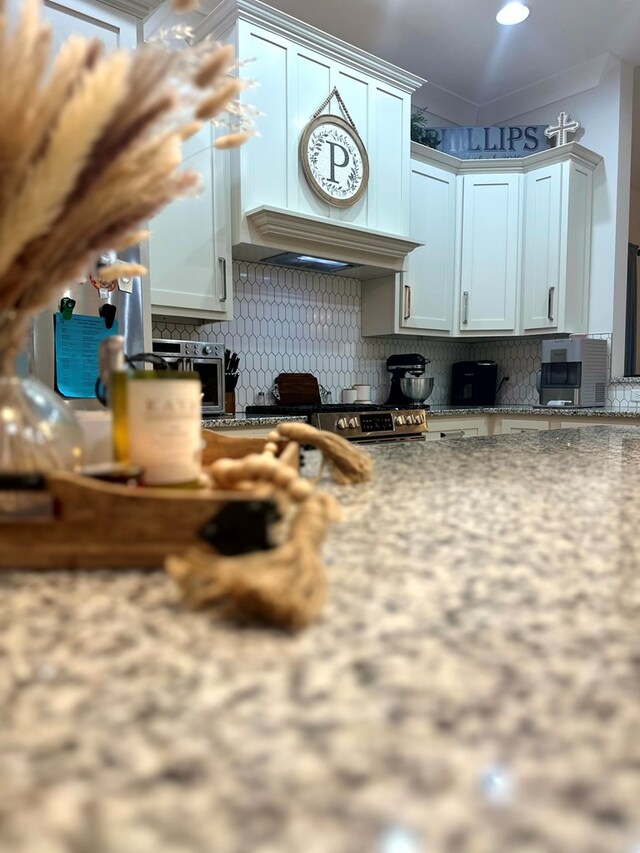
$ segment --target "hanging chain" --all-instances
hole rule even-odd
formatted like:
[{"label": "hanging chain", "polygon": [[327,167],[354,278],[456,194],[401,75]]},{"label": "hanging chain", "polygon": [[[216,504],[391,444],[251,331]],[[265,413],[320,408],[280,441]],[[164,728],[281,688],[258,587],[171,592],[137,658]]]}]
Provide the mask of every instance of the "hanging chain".
[{"label": "hanging chain", "polygon": [[345,117],[356,133],[358,133],[356,126],[336,86],[334,87],[330,94],[314,114],[313,114],[312,119],[318,118],[323,111],[329,104],[333,97],[335,96],[342,111]]}]

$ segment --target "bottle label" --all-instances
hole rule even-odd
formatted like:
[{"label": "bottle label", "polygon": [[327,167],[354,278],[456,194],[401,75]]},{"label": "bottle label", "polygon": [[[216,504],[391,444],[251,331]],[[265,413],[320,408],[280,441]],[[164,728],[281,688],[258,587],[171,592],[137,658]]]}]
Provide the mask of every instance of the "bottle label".
[{"label": "bottle label", "polygon": [[132,464],[141,466],[144,470],[144,483],[156,486],[190,482],[198,479],[201,472],[201,386],[198,380],[177,379],[158,381],[130,380],[127,385],[127,414],[129,433],[129,457]]}]

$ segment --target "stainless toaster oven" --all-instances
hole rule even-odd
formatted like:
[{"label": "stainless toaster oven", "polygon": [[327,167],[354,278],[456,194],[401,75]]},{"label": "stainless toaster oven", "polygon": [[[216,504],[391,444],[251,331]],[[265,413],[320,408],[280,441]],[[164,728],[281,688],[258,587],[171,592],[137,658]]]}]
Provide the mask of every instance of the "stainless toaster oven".
[{"label": "stainless toaster oven", "polygon": [[[198,372],[202,383],[202,414],[207,417],[223,414],[225,401],[224,390],[224,344],[207,341],[189,341],[154,339],[152,343],[152,350],[155,355],[160,356],[170,369]],[[162,369],[159,364],[153,369]]]}]

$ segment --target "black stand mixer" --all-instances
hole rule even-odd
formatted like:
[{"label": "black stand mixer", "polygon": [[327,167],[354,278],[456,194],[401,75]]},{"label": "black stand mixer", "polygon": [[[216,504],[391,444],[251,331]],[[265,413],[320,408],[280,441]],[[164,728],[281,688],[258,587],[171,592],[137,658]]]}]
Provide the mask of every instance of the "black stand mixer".
[{"label": "black stand mixer", "polygon": [[386,364],[387,369],[392,376],[387,404],[403,406],[421,404],[430,394],[433,387],[433,379],[424,376],[426,366],[429,361],[419,354],[410,354],[392,356],[387,359]]}]

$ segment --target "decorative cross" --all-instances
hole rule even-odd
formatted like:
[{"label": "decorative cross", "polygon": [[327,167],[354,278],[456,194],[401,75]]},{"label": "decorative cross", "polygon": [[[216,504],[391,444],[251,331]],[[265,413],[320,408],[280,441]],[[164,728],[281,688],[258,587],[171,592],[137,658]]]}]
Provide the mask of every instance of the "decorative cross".
[{"label": "decorative cross", "polygon": [[550,139],[557,135],[557,145],[559,146],[568,143],[568,133],[575,134],[581,126],[580,122],[576,120],[571,121],[568,114],[563,111],[558,115],[558,126],[549,125],[544,131],[545,136]]}]

